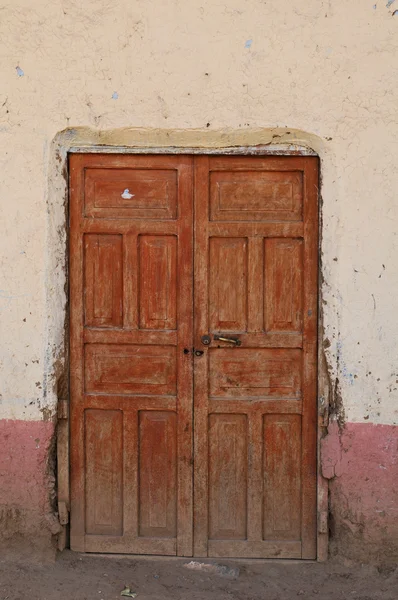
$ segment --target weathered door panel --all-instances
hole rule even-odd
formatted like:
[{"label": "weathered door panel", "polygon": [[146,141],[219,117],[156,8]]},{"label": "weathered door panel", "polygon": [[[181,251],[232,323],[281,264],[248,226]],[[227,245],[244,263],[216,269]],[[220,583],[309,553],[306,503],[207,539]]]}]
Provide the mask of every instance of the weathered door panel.
[{"label": "weathered door panel", "polygon": [[192,358],[183,351],[192,347],[192,159],[188,157],[144,157],[73,155],[70,159],[71,204],[70,210],[71,394],[71,548],[81,551],[192,555]]},{"label": "weathered door panel", "polygon": [[[194,502],[195,518],[194,551],[197,556],[316,558],[316,369],[317,291],[317,159],[311,158],[197,157],[195,161],[195,250],[194,345],[204,353],[195,357],[194,379],[195,417]],[[210,335],[210,345],[203,344],[202,335]],[[216,340],[216,335],[232,341]]]}]

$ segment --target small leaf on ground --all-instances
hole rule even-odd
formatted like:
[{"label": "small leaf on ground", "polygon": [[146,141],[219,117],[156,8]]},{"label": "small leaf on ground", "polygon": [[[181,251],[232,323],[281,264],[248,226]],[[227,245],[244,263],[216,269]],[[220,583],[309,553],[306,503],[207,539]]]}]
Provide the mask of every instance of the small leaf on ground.
[{"label": "small leaf on ground", "polygon": [[127,585],[124,590],[121,592],[121,596],[133,598],[136,598],[138,594],[136,592],[132,592],[130,588]]}]

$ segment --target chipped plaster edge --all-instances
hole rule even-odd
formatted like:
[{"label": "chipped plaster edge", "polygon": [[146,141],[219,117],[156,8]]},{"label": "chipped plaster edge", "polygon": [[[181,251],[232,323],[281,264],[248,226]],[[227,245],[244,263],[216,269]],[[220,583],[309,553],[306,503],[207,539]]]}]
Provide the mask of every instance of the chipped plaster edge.
[{"label": "chipped plaster edge", "polygon": [[68,148],[64,143],[62,137],[56,136],[50,144],[47,163],[47,205],[46,250],[45,261],[46,311],[45,348],[43,397],[48,413],[49,418],[55,420],[61,385],[65,388],[67,375],[66,371],[68,347],[66,330],[68,321],[67,309],[68,305],[68,224],[67,220],[68,202],[67,162]]},{"label": "chipped plaster edge", "polygon": [[265,156],[269,155],[286,156],[293,156],[297,155],[304,156],[318,156],[311,148],[302,147],[294,144],[268,144],[261,144],[254,146],[237,146],[218,148],[184,147],[175,147],[171,146],[165,147],[134,147],[118,146],[116,147],[107,145],[99,146],[98,145],[90,146],[71,147],[69,153],[85,153],[130,154],[148,154],[179,155],[183,154],[196,155],[236,155],[240,156],[245,155]]},{"label": "chipped plaster edge", "polygon": [[[320,161],[319,218],[319,245],[320,251],[318,288],[319,292],[318,385],[318,486],[317,499],[318,521],[318,543],[317,558],[321,561],[326,560],[328,555],[328,527],[323,520],[328,506],[328,482],[322,475],[320,465],[320,442],[327,432],[327,420],[328,400],[322,405],[320,398],[329,399],[334,370],[331,364],[331,355],[324,350],[324,312],[322,299],[327,275],[323,252],[323,207],[322,184],[326,176],[329,182],[337,179],[334,175],[336,160],[328,142],[314,135],[297,130],[285,128],[260,129],[240,131],[167,130],[123,129],[100,131],[82,127],[65,129],[56,134],[50,145],[47,160],[48,167],[47,180],[46,301],[47,324],[46,331],[45,389],[48,412],[55,422],[59,397],[59,378],[68,378],[68,177],[68,153],[151,154],[212,154],[235,155],[291,155],[318,156]],[[338,381],[337,373],[334,381]]]}]

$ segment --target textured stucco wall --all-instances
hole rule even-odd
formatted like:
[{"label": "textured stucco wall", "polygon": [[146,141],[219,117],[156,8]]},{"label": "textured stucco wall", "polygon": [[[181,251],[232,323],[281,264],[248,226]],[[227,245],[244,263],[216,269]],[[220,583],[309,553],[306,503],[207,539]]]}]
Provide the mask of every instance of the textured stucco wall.
[{"label": "textured stucco wall", "polygon": [[[65,184],[62,173],[66,147],[92,144],[209,147],[274,143],[297,143],[315,148],[322,161],[322,264],[325,349],[331,377],[332,403],[339,420],[359,429],[348,451],[352,453],[351,467],[366,476],[367,465],[360,450],[363,426],[389,425],[387,480],[397,451],[398,392],[397,341],[398,268],[397,257],[398,121],[396,114],[398,90],[398,16],[394,2],[331,0],[293,0],[287,4],[276,0],[216,1],[68,0],[4,0],[0,13],[0,340],[0,420],[30,423],[29,435],[36,441],[28,467],[46,476],[49,466],[38,449],[51,447],[56,400],[56,377],[62,370],[64,322]],[[396,495],[378,516],[364,499],[361,521],[377,554],[381,518],[393,521],[398,511]],[[51,491],[46,504],[28,495],[0,496],[0,523],[6,522],[9,508],[51,514]],[[331,427],[324,455],[341,442],[340,429]],[[346,490],[343,476],[329,470],[332,490]],[[0,489],[9,476],[7,460],[0,462]],[[352,530],[343,543],[347,554],[359,533]],[[12,453],[9,437],[0,433],[2,453]],[[341,504],[336,491],[333,509],[338,516]],[[334,536],[339,540],[338,517]],[[396,537],[391,552],[398,552]]]}]

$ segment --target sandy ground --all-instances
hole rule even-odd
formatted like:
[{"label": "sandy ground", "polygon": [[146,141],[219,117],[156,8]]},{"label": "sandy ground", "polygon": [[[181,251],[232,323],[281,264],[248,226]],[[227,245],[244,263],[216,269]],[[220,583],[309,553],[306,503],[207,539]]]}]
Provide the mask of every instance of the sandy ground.
[{"label": "sandy ground", "polygon": [[122,600],[121,592],[127,586],[136,596],[137,600],[278,600],[330,600],[378,600],[398,600],[398,569],[381,571],[369,566],[346,567],[332,562],[322,564],[312,563],[228,560],[208,560],[188,568],[189,559],[141,558],[82,555],[66,551],[60,555],[55,563],[44,566],[10,563],[0,558],[0,600]]}]

